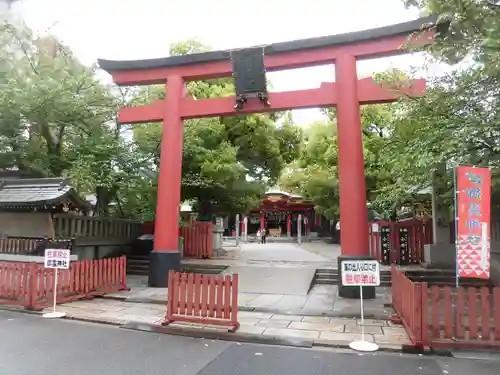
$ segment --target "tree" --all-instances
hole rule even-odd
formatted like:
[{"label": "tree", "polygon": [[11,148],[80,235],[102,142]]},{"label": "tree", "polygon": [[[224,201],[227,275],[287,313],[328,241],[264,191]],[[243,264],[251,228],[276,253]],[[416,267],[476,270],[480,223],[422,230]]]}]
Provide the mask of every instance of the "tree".
[{"label": "tree", "polygon": [[[406,98],[400,102],[390,124],[391,137],[384,154],[385,169],[392,170],[393,180],[378,197],[378,203],[386,206],[405,196],[405,192],[416,191],[432,183],[442,192],[438,198],[450,208],[452,204],[453,168],[460,164],[495,167],[499,165],[499,153],[500,149],[498,123],[500,112],[499,95],[500,91],[499,26],[500,7],[497,1],[473,0],[430,0],[426,1],[407,1],[408,5],[418,6],[422,11],[439,14],[450,21],[449,30],[441,35],[429,50],[433,57],[449,63],[463,62],[460,66],[451,67],[449,73],[431,79],[426,95],[420,98]],[[494,168],[493,173],[493,202],[499,204],[498,177]]]},{"label": "tree", "polygon": [[[317,212],[330,219],[338,218],[339,208],[338,144],[336,117],[335,109],[324,110],[327,120],[313,123],[306,133],[300,157],[285,169],[279,184],[289,190],[294,191],[312,200]],[[373,201],[379,195],[379,190],[384,188],[391,179],[390,172],[382,170],[381,166],[383,153],[390,134],[388,128],[392,114],[395,108],[393,104],[381,104],[379,105],[369,105],[361,107],[362,130],[364,147],[365,169],[368,201]]]},{"label": "tree", "polygon": [[500,54],[500,1],[496,0],[403,0],[408,7],[416,7],[426,14],[438,14],[441,19],[449,21],[449,26],[429,49],[434,56],[453,64],[458,63],[466,57],[472,55],[476,60],[491,64],[497,64]]},{"label": "tree", "polygon": [[135,164],[127,144],[119,135],[115,126],[118,98],[110,88],[100,83],[95,76],[95,67],[88,68],[79,63],[68,49],[51,37],[37,38],[28,29],[7,24],[2,27],[0,42],[0,65],[4,68],[0,77],[0,150],[0,168],[34,172],[39,175],[69,177],[81,193],[95,193],[98,199],[97,213],[107,214],[109,203],[116,198],[117,192],[123,181],[130,182]]}]

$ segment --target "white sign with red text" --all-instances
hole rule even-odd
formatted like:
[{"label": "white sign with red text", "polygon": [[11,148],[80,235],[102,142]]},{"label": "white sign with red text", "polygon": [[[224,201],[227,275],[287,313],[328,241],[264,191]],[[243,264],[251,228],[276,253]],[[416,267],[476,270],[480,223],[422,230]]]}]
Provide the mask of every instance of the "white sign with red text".
[{"label": "white sign with red text", "polygon": [[45,268],[62,269],[69,269],[71,253],[69,249],[46,249],[44,255],[45,255],[44,260],[44,264]]},{"label": "white sign with red text", "polygon": [[342,286],[380,286],[380,270],[378,261],[374,260],[346,260],[341,262]]}]

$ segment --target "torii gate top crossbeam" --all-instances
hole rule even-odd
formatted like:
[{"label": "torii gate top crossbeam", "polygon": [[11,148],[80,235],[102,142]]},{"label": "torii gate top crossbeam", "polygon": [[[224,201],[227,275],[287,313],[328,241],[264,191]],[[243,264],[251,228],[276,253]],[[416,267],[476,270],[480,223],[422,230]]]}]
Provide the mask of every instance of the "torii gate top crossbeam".
[{"label": "torii gate top crossbeam", "polygon": [[[333,62],[338,55],[347,53],[354,56],[358,59],[365,59],[392,55],[403,52],[400,47],[408,41],[408,36],[415,32],[429,30],[440,26],[436,16],[430,16],[407,22],[373,29],[349,33],[270,44],[263,46],[265,58],[265,66],[268,71],[288,69],[319,65]],[[225,50],[180,56],[152,59],[119,61],[99,59],[99,66],[111,74],[118,85],[153,84],[164,82],[165,77],[173,75],[180,76],[187,80],[217,78],[231,75],[232,69],[230,61],[231,55],[231,50]],[[418,42],[426,44],[433,38],[435,32],[423,33],[423,41]]]}]

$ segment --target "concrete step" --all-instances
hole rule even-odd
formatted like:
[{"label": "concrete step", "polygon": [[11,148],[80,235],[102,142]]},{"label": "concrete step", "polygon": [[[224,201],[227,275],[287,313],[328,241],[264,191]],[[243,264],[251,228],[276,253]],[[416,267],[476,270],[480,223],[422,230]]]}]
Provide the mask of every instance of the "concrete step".
[{"label": "concrete step", "polygon": [[[149,258],[146,256],[134,256],[127,258],[127,273],[131,274],[142,275],[149,273]],[[215,265],[193,264],[181,264],[181,268],[183,272],[197,273],[204,274],[219,274],[227,268],[226,266]]]},{"label": "concrete step", "polygon": [[149,259],[127,259],[127,264],[144,264],[149,265]]}]

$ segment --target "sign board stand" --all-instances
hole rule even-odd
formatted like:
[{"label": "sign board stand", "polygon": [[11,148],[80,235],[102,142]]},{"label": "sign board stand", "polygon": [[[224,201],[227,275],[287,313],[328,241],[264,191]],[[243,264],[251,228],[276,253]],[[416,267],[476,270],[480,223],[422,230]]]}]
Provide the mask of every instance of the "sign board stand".
[{"label": "sign board stand", "polygon": [[380,272],[378,260],[345,260],[341,262],[342,285],[347,286],[359,286],[360,298],[361,326],[361,340],[352,342],[348,345],[351,349],[362,352],[373,352],[379,349],[378,345],[374,343],[365,340],[364,315],[364,309],[363,286],[370,286],[372,287],[380,285]]},{"label": "sign board stand", "polygon": [[60,312],[56,311],[59,269],[69,269],[70,261],[70,249],[46,249],[45,251],[44,264],[45,268],[50,268],[54,269],[54,283],[52,291],[53,293],[53,301],[52,312],[50,312],[43,314],[43,318],[60,318],[66,316],[66,312]]},{"label": "sign board stand", "polygon": [[366,352],[373,352],[378,350],[379,348],[377,344],[371,342],[365,341],[364,322],[364,313],[363,290],[363,286],[360,286],[360,295],[361,317],[361,340],[352,342],[349,345],[350,348],[357,351]]}]

